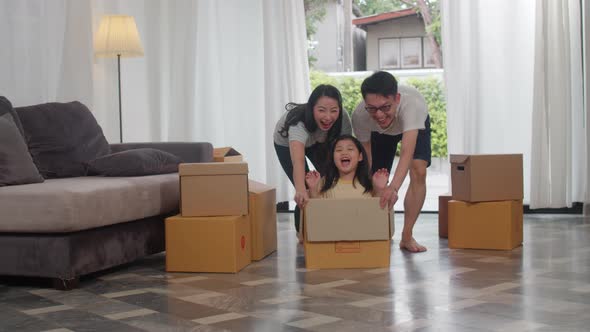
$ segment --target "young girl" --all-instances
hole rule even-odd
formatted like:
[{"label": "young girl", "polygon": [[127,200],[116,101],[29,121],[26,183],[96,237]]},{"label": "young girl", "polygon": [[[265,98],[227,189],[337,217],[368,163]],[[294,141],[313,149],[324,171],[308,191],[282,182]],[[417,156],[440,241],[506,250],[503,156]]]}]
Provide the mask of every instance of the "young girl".
[{"label": "young girl", "polygon": [[342,135],[333,142],[330,149],[329,160],[325,176],[320,179],[320,174],[316,171],[306,173],[306,181],[311,198],[355,198],[364,196],[368,197],[379,196],[382,190],[386,187],[389,175],[387,169],[380,169],[376,172],[371,179],[367,162],[368,160],[367,154],[359,140],[350,135]]},{"label": "young girl", "polygon": [[305,158],[308,157],[316,169],[320,169],[325,165],[328,158],[326,145],[342,134],[352,134],[352,129],[349,115],[342,109],[342,98],[338,89],[330,85],[319,85],[312,92],[307,103],[303,104],[288,103],[285,107],[287,111],[279,120],[276,125],[273,137],[275,150],[280,163],[287,176],[295,188],[296,193],[294,199],[297,204],[295,211],[295,229],[299,231],[299,220],[300,208],[304,206],[309,198],[305,183],[305,174],[309,169]]}]

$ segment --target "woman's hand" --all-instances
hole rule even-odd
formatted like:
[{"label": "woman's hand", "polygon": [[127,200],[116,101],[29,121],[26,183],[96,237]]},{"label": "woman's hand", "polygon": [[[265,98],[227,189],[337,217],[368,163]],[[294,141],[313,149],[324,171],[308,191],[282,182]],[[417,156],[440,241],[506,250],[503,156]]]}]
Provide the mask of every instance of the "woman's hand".
[{"label": "woman's hand", "polygon": [[307,191],[302,191],[304,192],[296,192],[294,199],[299,208],[304,208],[305,206],[305,205],[309,199],[309,195]]}]

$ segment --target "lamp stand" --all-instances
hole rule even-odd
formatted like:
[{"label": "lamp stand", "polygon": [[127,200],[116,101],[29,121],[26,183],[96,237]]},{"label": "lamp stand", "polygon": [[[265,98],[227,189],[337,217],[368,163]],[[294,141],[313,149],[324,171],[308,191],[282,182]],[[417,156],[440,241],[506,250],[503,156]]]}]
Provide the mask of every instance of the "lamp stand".
[{"label": "lamp stand", "polygon": [[118,68],[118,82],[119,102],[119,120],[120,138],[120,142],[123,143],[122,122],[122,112],[121,91],[121,75],[120,64],[121,54],[117,54]]}]

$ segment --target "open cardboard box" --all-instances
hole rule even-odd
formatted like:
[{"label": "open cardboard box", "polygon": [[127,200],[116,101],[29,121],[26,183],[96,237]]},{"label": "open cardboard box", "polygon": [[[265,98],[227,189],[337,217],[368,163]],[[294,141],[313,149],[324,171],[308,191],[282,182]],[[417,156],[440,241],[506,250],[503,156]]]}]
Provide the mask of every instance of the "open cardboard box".
[{"label": "open cardboard box", "polygon": [[243,161],[243,157],[240,152],[239,152],[231,147],[222,147],[218,148],[214,148],[213,155],[214,162],[241,162]]},{"label": "open cardboard box", "polygon": [[356,199],[310,199],[307,204],[302,214],[301,232],[303,236],[306,264],[307,269],[351,268],[371,268],[388,267],[390,263],[390,244],[392,233],[389,210],[379,208],[379,198],[358,198]]}]

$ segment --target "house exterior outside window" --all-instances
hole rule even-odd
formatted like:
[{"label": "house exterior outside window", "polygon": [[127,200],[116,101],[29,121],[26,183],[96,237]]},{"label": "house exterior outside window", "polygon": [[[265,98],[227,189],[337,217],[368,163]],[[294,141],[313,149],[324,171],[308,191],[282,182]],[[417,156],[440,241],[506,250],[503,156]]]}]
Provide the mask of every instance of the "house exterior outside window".
[{"label": "house exterior outside window", "polygon": [[433,60],[431,47],[428,42],[426,30],[421,16],[412,9],[401,10],[353,19],[353,24],[366,31],[366,70],[371,71],[380,70],[434,68],[435,64]]},{"label": "house exterior outside window", "polygon": [[313,68],[326,72],[342,72],[352,70],[356,71],[365,70],[365,31],[355,26],[349,20],[348,24],[352,27],[353,64],[352,68],[346,68],[345,61],[345,54],[347,51],[345,44],[345,29],[346,23],[345,7],[342,0],[329,0],[323,5],[326,12],[325,17],[318,23],[316,32],[313,37],[314,43],[311,54],[317,59]]}]

